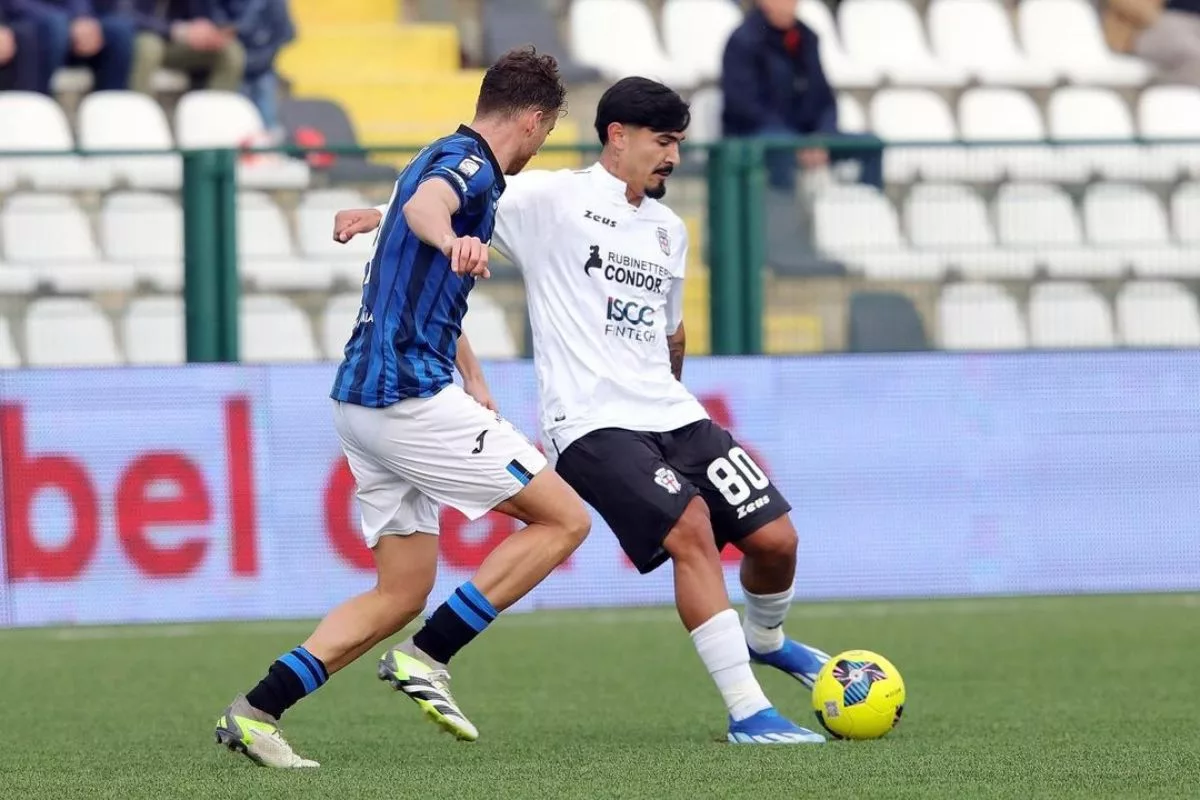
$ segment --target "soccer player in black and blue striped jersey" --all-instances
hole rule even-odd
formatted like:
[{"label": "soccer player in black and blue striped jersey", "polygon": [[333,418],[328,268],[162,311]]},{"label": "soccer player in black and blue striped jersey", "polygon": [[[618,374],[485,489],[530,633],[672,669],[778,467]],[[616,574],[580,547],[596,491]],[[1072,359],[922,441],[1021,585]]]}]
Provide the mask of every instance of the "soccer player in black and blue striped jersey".
[{"label": "soccer player in black and blue striped jersey", "polygon": [[[488,277],[488,245],[506,176],[518,173],[540,149],[564,108],[565,94],[554,58],[527,49],[509,52],[486,72],[473,122],[423,149],[399,175],[364,276],[362,304],[331,393],[336,428],[356,483],[364,537],[376,557],[377,587],[336,607],[304,643],[278,658],[255,688],[235,698],[217,722],[216,741],[268,767],[314,767],[318,763],[298,756],[281,735],[278,722],[285,710],[318,688],[333,674],[409,623],[424,608],[436,574],[439,505],[450,505],[474,520],[495,509],[528,524],[490,554],[472,580],[460,586],[427,622],[432,635],[462,646],[542,580],[580,545],[590,529],[590,516],[577,494],[547,465],[544,455],[497,413],[461,325],[475,280]],[[414,649],[392,648],[380,663],[378,675],[418,703],[434,721],[463,740],[479,736],[450,695],[448,672]],[[355,233],[352,222],[336,233],[344,240]],[[461,388],[452,380],[456,367],[463,379]]]}]

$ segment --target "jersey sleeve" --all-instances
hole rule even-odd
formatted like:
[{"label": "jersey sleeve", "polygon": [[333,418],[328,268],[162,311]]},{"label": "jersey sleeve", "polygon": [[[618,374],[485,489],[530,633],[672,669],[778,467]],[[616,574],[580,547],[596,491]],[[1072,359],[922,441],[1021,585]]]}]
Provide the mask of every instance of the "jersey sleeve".
[{"label": "jersey sleeve", "polygon": [[491,244],[522,271],[526,270],[537,246],[548,238],[548,231],[553,222],[553,211],[555,203],[555,187],[559,173],[547,171],[529,171],[509,178],[499,202]]},{"label": "jersey sleeve", "polygon": [[441,178],[451,186],[459,197],[460,209],[472,205],[480,198],[486,198],[495,183],[496,178],[492,166],[483,156],[457,149],[445,151],[430,162],[421,178],[422,183],[433,178]]}]

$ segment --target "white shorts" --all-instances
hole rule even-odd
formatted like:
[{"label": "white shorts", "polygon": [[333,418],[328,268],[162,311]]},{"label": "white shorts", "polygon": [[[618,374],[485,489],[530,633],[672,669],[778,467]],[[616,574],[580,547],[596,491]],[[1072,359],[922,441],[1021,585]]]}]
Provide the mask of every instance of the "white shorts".
[{"label": "white shorts", "polygon": [[409,398],[384,408],[371,408],[333,400],[335,426],[357,486],[363,534],[368,546],[373,548],[383,534],[439,533],[439,503],[454,507],[473,521],[522,490],[546,465],[546,459],[513,425],[475,401],[454,383],[430,398]]}]

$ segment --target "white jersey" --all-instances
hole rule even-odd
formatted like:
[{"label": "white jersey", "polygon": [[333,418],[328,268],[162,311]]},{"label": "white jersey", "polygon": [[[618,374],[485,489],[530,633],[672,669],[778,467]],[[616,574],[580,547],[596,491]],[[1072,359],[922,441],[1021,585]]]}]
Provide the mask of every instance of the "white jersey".
[{"label": "white jersey", "polygon": [[676,332],[681,322],[688,233],[681,219],[663,204],[646,197],[638,207],[627,202],[625,183],[597,164],[583,171],[535,171],[510,177],[498,207],[492,244],[523,271],[532,331],[542,427],[553,458],[586,433],[606,427],[658,432],[674,430],[708,417],[703,407],[671,373],[667,337]]}]

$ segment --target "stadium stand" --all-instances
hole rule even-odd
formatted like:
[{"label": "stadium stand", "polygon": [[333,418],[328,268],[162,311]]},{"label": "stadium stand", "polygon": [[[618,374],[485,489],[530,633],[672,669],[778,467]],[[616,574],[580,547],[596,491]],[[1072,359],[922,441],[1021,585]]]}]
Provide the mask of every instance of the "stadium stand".
[{"label": "stadium stand", "polygon": [[[821,61],[837,94],[840,130],[874,133],[884,140],[885,191],[852,183],[853,162],[803,183],[796,198],[770,193],[764,203],[766,346],[771,353],[863,347],[872,312],[900,319],[900,296],[918,316],[926,346],[966,349],[1192,345],[1200,328],[1200,87],[1156,84],[1149,65],[1106,49],[1095,10],[1086,0],[801,0],[797,16],[819,33]],[[239,153],[237,243],[243,289],[243,344],[246,360],[338,359],[350,324],[369,240],[338,246],[328,235],[333,210],[385,201],[393,172],[418,147],[468,118],[486,61],[524,37],[562,56],[571,86],[571,115],[560,121],[551,145],[590,144],[590,108],[605,82],[634,72],[661,78],[687,94],[693,103],[693,145],[720,140],[722,97],[716,85],[725,38],[740,19],[739,4],[729,0],[484,0],[455,6],[387,0],[291,0],[299,35],[276,64],[289,89],[280,111],[293,142],[408,149],[361,158]],[[0,156],[0,364],[175,363],[182,360],[183,202],[180,148],[244,147],[274,142],[255,106],[238,93],[187,90],[183,76],[163,73],[155,97],[129,92],[91,92],[75,70],[56,77],[59,97],[0,92],[0,153],[57,151],[52,157]],[[691,150],[669,198],[690,227],[693,255],[685,302],[696,353],[709,348],[708,181],[703,150]],[[528,345],[521,284],[511,267],[498,262],[495,276],[473,295],[469,324],[485,342],[480,354],[498,358],[524,355]],[[530,167],[575,167],[591,155],[557,149],[541,154]],[[82,345],[51,341],[53,323],[77,314]]]}]

